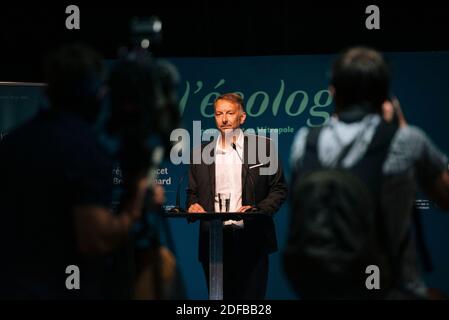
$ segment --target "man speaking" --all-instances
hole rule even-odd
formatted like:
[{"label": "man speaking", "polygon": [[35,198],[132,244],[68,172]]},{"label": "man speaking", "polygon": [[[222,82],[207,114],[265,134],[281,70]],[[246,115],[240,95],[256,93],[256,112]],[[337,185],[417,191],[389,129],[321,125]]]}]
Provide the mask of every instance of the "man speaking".
[{"label": "man speaking", "polygon": [[[221,211],[218,197],[224,195],[228,198],[228,212],[241,212],[254,211],[266,213],[268,215],[237,221],[230,220],[224,221],[223,242],[223,299],[265,299],[268,274],[268,254],[277,251],[277,240],[272,215],[277,212],[287,196],[287,188],[281,166],[274,151],[273,141],[264,137],[244,134],[240,127],[247,120],[242,97],[234,92],[218,96],[214,103],[216,125],[220,133],[218,138],[202,145],[201,150],[211,149],[212,164],[202,158],[200,163],[191,163],[189,169],[189,186],[187,190],[187,207],[189,213],[216,212]],[[209,222],[201,220],[199,242],[199,259],[202,265],[208,282],[209,280]],[[271,151],[267,162],[266,149]],[[268,170],[273,164],[277,165],[274,170]]]}]

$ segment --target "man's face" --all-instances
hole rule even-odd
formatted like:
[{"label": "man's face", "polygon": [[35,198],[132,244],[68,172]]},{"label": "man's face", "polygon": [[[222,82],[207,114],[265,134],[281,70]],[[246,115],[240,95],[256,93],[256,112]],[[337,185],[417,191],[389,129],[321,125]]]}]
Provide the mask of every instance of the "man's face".
[{"label": "man's face", "polygon": [[215,117],[216,125],[219,130],[222,134],[228,133],[235,129],[239,128],[244,122],[246,118],[246,113],[242,109],[239,104],[227,100],[221,99],[215,102]]}]

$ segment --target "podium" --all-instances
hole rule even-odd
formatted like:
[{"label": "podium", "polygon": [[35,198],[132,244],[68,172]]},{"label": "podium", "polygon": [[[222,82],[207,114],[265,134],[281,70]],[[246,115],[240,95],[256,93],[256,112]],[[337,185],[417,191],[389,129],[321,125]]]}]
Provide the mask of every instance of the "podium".
[{"label": "podium", "polygon": [[261,216],[265,216],[266,214],[259,212],[242,213],[240,212],[229,212],[223,213],[212,212],[208,213],[165,213],[164,216],[168,218],[185,218],[203,220],[210,220],[209,239],[209,300],[223,300],[223,220],[244,220],[250,218]]}]

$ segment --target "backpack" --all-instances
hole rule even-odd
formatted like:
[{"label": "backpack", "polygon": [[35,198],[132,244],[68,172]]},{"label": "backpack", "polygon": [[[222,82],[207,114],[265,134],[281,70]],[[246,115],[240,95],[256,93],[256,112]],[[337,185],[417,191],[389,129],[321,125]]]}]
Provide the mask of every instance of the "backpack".
[{"label": "backpack", "polygon": [[[341,163],[352,146],[352,143],[341,152],[335,168],[323,168],[318,158],[317,143],[321,128],[311,128],[307,137],[306,148],[300,174],[293,182],[290,210],[290,219],[287,245],[284,254],[284,269],[296,292],[304,298],[317,299],[350,299],[383,298],[394,285],[395,276],[400,267],[398,261],[388,249],[388,235],[384,232],[382,215],[379,209],[379,202],[383,176],[382,167],[397,127],[381,121],[377,128],[375,134],[362,159],[350,168],[342,168]],[[368,290],[366,284],[367,278],[371,273],[367,273],[367,268],[370,264],[379,267],[380,283],[380,290]]]}]

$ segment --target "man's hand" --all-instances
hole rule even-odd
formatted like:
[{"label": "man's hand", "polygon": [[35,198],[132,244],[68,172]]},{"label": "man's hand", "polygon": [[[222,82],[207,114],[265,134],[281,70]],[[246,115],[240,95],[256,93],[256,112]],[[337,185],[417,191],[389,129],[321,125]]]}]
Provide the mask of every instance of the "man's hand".
[{"label": "man's hand", "polygon": [[401,109],[401,107],[399,101],[395,96],[391,100],[387,100],[383,103],[382,108],[382,113],[383,117],[386,122],[392,122],[395,115],[396,115],[399,127],[402,128],[407,126],[407,122]]},{"label": "man's hand", "polygon": [[244,212],[248,211],[252,209],[252,206],[244,206],[240,207],[237,211],[238,212]]},{"label": "man's hand", "polygon": [[188,209],[188,212],[191,213],[206,213],[206,212],[203,207],[199,204],[197,203],[192,204]]},{"label": "man's hand", "polygon": [[401,108],[401,106],[398,99],[395,97],[393,97],[392,100],[391,100],[394,111],[398,117],[399,125],[401,128],[407,126],[407,122]]}]

